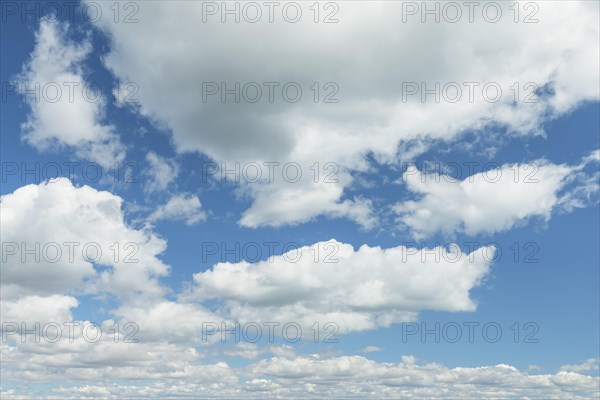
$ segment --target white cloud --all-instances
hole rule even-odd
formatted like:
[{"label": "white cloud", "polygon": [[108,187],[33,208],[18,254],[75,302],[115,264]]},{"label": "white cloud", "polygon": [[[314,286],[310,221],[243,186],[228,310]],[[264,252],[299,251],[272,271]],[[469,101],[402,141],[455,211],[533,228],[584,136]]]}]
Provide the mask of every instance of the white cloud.
[{"label": "white cloud", "polygon": [[413,356],[405,356],[402,363],[379,363],[360,356],[346,356],[331,358],[323,358],[316,356],[303,356],[293,359],[274,358],[260,361],[250,367],[251,371],[265,377],[294,392],[301,391],[306,384],[314,387],[314,396],[330,398],[346,397],[350,394],[376,398],[514,398],[587,398],[597,392],[598,378],[570,372],[560,372],[556,374],[530,375],[511,366],[502,364],[472,368],[459,367],[451,368],[435,363],[417,364]]},{"label": "white cloud", "polygon": [[[144,299],[123,304],[113,312],[124,321],[133,321],[138,325],[140,333],[136,336],[146,342],[158,342],[166,340],[170,343],[187,344],[200,344],[203,340],[202,332],[204,323],[215,322],[219,324],[224,320],[211,312],[195,304],[169,301],[161,299],[155,302],[149,302]],[[207,339],[216,340],[218,337],[207,337]]]},{"label": "white cloud", "polygon": [[365,353],[378,352],[383,350],[383,348],[375,346],[367,346],[360,351],[363,353]]},{"label": "white cloud", "polygon": [[[266,9],[260,23],[221,23],[219,13],[201,24],[203,3],[175,2],[149,2],[140,4],[136,24],[115,24],[104,17],[97,25],[112,39],[105,63],[122,82],[135,80],[139,87],[139,113],[172,132],[174,145],[179,152],[200,151],[217,161],[236,162],[260,161],[299,162],[306,176],[313,162],[340,164],[340,181],[334,184],[311,184],[309,179],[293,184],[254,185],[246,190],[254,201],[241,220],[242,226],[277,226],[304,222],[321,215],[348,217],[370,227],[364,203],[347,202],[344,191],[352,182],[352,173],[370,168],[365,156],[371,153],[379,162],[397,162],[399,144],[418,142],[422,152],[430,139],[453,140],[466,130],[485,131],[487,127],[504,127],[509,134],[540,134],[545,121],[572,110],[583,102],[599,100],[598,5],[588,1],[546,2],[537,11],[538,24],[515,23],[508,3],[501,3],[503,17],[499,23],[485,23],[478,8],[476,22],[470,23],[465,9],[460,23],[421,23],[419,15],[402,22],[402,2],[348,2],[339,5],[338,24],[313,23],[311,10],[304,6],[302,20],[295,24],[283,22],[278,8],[275,23],[269,23]],[[284,101],[281,95],[273,103],[266,100],[269,91],[264,87],[263,100],[256,103],[230,101],[223,103],[217,95],[204,102],[202,82],[227,82],[229,89],[239,82],[282,82],[296,82],[303,88],[303,97],[297,104]],[[426,82],[430,89],[436,84],[479,82],[474,101],[470,101],[466,86],[458,103],[424,101],[413,95],[405,103],[402,98],[403,82]],[[339,86],[338,103],[313,103],[312,83],[334,82]],[[484,101],[481,88],[488,82],[498,82],[504,93],[497,103]],[[525,85],[532,81],[544,89],[537,103],[524,103]],[[514,92],[510,89],[516,81],[520,89],[519,103],[514,104]]]},{"label": "white cloud", "polygon": [[560,371],[580,373],[583,372],[588,372],[597,371],[600,367],[600,359],[596,358],[590,358],[579,364],[574,365],[570,364],[565,365],[560,368]]},{"label": "white cloud", "polygon": [[[166,242],[148,229],[138,230],[127,224],[122,209],[123,199],[109,192],[97,190],[88,186],[76,187],[65,177],[53,181],[24,186],[0,198],[2,250],[1,315],[4,329],[9,328],[8,343],[2,342],[3,379],[33,383],[68,379],[84,381],[143,379],[183,379],[208,383],[237,381],[224,362],[206,366],[200,362],[201,354],[193,346],[202,344],[202,322],[225,320],[196,304],[177,303],[164,299],[167,290],[158,279],[167,275],[170,268],[157,257],[166,249]],[[86,340],[81,330],[91,322],[73,319],[73,310],[80,304],[75,295],[91,295],[106,308],[97,311],[114,315],[115,319],[99,321],[102,331],[101,339],[96,343]],[[39,322],[41,340],[34,340],[20,329],[23,322],[29,331]],[[63,330],[59,340],[54,343],[55,327],[47,333],[51,340],[44,336],[45,323],[57,324]],[[87,253],[93,260],[86,258],[82,250],[88,243],[100,251]],[[43,251],[50,242],[56,244],[62,253]],[[125,343],[124,338],[130,334],[140,343]],[[139,329],[135,333],[124,325],[130,321]],[[78,324],[71,335],[65,323]],[[120,323],[119,335],[114,333],[116,322]],[[71,243],[72,253],[63,243]]]},{"label": "white cloud", "polygon": [[164,341],[143,343],[115,343],[112,335],[105,335],[98,343],[89,343],[78,337],[71,343],[65,340],[57,343],[43,345],[44,340],[37,344],[30,341],[27,345],[19,344],[17,348],[2,343],[3,358],[10,367],[3,371],[3,381],[25,380],[30,383],[39,382],[63,382],[67,380],[94,383],[100,381],[113,382],[125,380],[158,380],[157,385],[161,386],[167,381],[187,380],[205,384],[232,384],[237,382],[234,372],[225,363],[203,364],[200,352],[191,346],[170,344]]},{"label": "white cloud", "polygon": [[[590,202],[598,190],[598,173],[590,175],[581,171],[587,164],[595,159],[587,157],[577,166],[557,165],[544,160],[523,164],[507,164],[492,170],[475,174],[460,180],[448,176],[435,173],[424,173],[411,166],[403,175],[403,180],[410,192],[417,194],[420,198],[396,204],[393,208],[401,225],[408,228],[411,234],[417,239],[427,237],[439,232],[449,235],[457,233],[465,233],[469,235],[489,234],[510,229],[515,226],[527,223],[531,218],[538,217],[545,221],[549,220],[552,213],[558,209],[569,211]],[[560,192],[571,183],[575,183],[565,195]]]},{"label": "white cloud", "polygon": [[292,347],[288,345],[278,345],[276,346],[271,346],[269,350],[270,353],[277,357],[288,358],[292,359],[296,357],[297,355],[293,348],[294,347]]},{"label": "white cloud", "polygon": [[25,323],[27,327],[31,329],[36,322],[43,326],[43,325],[50,322],[68,322],[73,320],[71,310],[79,305],[78,300],[72,296],[54,295],[49,296],[28,296],[22,297],[16,300],[1,300],[0,305],[2,323],[10,322],[21,326],[21,323]]},{"label": "white cloud", "polygon": [[256,344],[251,343],[241,342],[242,343],[237,343],[224,351],[224,355],[231,357],[237,357],[247,359],[256,359],[262,352]]},{"label": "white cloud", "polygon": [[[82,63],[91,51],[91,43],[86,40],[79,44],[68,39],[69,24],[42,18],[36,37],[36,43],[30,59],[15,82],[19,91],[23,93],[31,110],[27,122],[22,125],[25,140],[40,151],[50,150],[66,146],[75,150],[77,156],[98,163],[105,168],[123,160],[126,151],[112,125],[103,124],[104,101],[97,92],[98,85],[85,81]],[[33,94],[25,95],[30,90],[37,92],[37,99]]]},{"label": "white cloud", "polygon": [[[189,352],[178,354],[182,358],[177,362],[167,357],[164,365],[153,370],[144,359],[147,349],[140,346],[136,367],[118,366],[92,369],[81,366],[65,370],[69,379],[82,382],[74,385],[64,385],[62,380],[52,384],[49,399],[80,398],[121,398],[125,397],[162,398],[194,398],[201,392],[205,398],[347,398],[351,397],[403,399],[424,398],[455,399],[546,398],[571,400],[592,398],[598,394],[598,377],[563,371],[553,374],[531,374],[505,364],[476,367],[449,367],[435,363],[416,363],[413,356],[404,356],[401,363],[379,363],[360,356],[320,357],[316,355],[306,355],[289,358],[275,357],[261,360],[244,368],[233,368],[224,363],[195,365],[198,356]],[[30,370],[55,378],[51,371],[63,367],[54,363],[49,366],[41,364],[51,356],[27,357]],[[11,380],[28,375],[26,368],[19,371],[8,370],[2,378]],[[123,376],[151,380],[137,385],[119,384]],[[180,350],[159,345],[153,352],[166,356],[166,352]],[[3,398],[13,398],[26,392],[21,389],[12,394],[2,391]],[[81,353],[82,358],[91,357],[85,353]],[[102,384],[93,379],[105,379]],[[11,359],[18,354],[8,354]]]},{"label": "white cloud", "polygon": [[189,194],[178,194],[171,197],[166,204],[159,206],[153,213],[148,216],[147,220],[150,222],[155,222],[161,220],[185,221],[186,225],[193,225],[203,221],[206,219],[206,214],[202,209],[200,201],[197,196]]},{"label": "white cloud", "polygon": [[217,299],[223,302],[229,318],[244,322],[276,321],[283,325],[288,322],[296,322],[307,329],[317,321],[322,328],[328,321],[337,324],[341,333],[376,328],[414,319],[421,310],[455,311],[473,311],[477,306],[468,293],[487,275],[494,252],[493,246],[480,248],[469,254],[462,253],[458,247],[428,249],[418,249],[401,246],[385,249],[364,245],[355,251],[351,245],[331,240],[303,247],[258,263],[219,263],[210,270],[194,274],[194,297],[200,300]]},{"label": "white cloud", "polygon": [[179,167],[177,163],[171,160],[166,159],[158,155],[154,152],[151,151],[146,154],[146,160],[149,164],[150,168],[144,172],[147,178],[144,186],[144,190],[149,193],[164,191],[175,181],[179,172]]},{"label": "white cloud", "polygon": [[[572,167],[572,173],[568,182],[576,182],[559,200],[559,206],[562,212],[570,212],[577,208],[582,208],[593,204],[597,204],[599,200],[598,195],[600,191],[600,170],[596,167],[600,161],[600,150],[595,150],[587,156],[583,158],[579,165]],[[588,168],[587,172],[585,169],[590,163],[594,169]]]},{"label": "white cloud", "polygon": [[88,186],[76,187],[66,178],[61,178],[56,181],[27,185],[1,197],[1,233],[3,241],[2,298],[16,298],[23,295],[43,295],[86,292],[90,293],[107,292],[117,296],[148,295],[161,295],[164,291],[158,281],[158,277],[167,275],[169,267],[156,257],[165,250],[166,242],[147,230],[137,230],[127,225],[121,208],[123,199],[109,192],[97,190]]},{"label": "white cloud", "polygon": [[[373,228],[377,221],[369,201],[361,198],[340,200],[343,195],[344,186],[338,182],[333,183],[321,182],[315,183],[312,176],[306,174],[309,167],[307,163],[301,168],[305,174],[300,181],[294,183],[278,180],[270,184],[243,184],[243,192],[253,199],[252,205],[243,214],[240,220],[240,225],[247,227],[257,227],[264,226],[279,227],[287,225],[294,225],[307,222],[323,214],[332,217],[345,217],[354,221],[362,227],[368,229]],[[336,178],[344,180],[342,174],[349,180],[347,173],[340,173]]]}]

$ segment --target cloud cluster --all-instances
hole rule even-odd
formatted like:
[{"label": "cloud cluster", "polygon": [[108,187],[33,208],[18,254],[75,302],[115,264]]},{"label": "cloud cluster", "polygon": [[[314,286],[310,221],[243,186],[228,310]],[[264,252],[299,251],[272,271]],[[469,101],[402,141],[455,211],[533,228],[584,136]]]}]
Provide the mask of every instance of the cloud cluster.
[{"label": "cloud cluster", "polygon": [[[50,395],[37,393],[35,387],[15,386],[2,390],[2,398],[17,398],[21,395],[45,398],[193,397],[202,392],[208,397],[261,398],[272,396],[347,397],[349,393],[364,398],[414,398],[462,394],[466,398],[491,398],[541,395],[554,398],[583,398],[597,392],[598,378],[581,374],[594,368],[594,360],[564,367],[558,374],[531,375],[505,365],[455,369],[433,363],[419,365],[414,357],[404,357],[400,363],[379,363],[360,356],[321,357],[314,355],[297,355],[289,345],[270,348],[240,345],[231,347],[220,355],[253,359],[270,352],[274,357],[260,359],[245,367],[233,367],[224,362],[212,362],[202,350],[215,342],[201,342],[202,322],[279,320],[307,323],[336,321],[341,333],[380,327],[415,317],[420,310],[469,311],[476,305],[468,293],[487,276],[494,250],[486,246],[466,255],[456,248],[415,249],[401,246],[385,249],[365,245],[355,250],[352,246],[332,240],[306,247],[257,263],[219,263],[210,270],[194,274],[194,285],[176,301],[168,300],[157,278],[168,273],[168,267],[158,259],[166,244],[150,231],[138,230],[126,225],[119,196],[86,186],[76,187],[67,178],[50,182],[25,186],[1,197],[2,240],[27,244],[48,242],[91,241],[107,248],[115,241],[137,243],[139,264],[129,265],[105,255],[94,263],[77,254],[73,262],[36,262],[31,256],[23,263],[19,255],[2,264],[3,323],[7,318],[25,322],[75,321],[71,312],[80,302],[68,292],[115,294],[121,303],[111,312],[122,321],[135,321],[139,327],[138,343],[123,343],[126,332],[118,330],[118,343],[111,334],[94,344],[77,334],[73,342],[64,337],[58,343],[20,341],[18,332],[2,345],[4,383],[50,384]],[[104,320],[100,325],[104,332],[110,332],[116,321]],[[212,304],[214,311],[196,303],[219,299],[224,303]],[[144,385],[123,385],[123,380],[147,380]],[[61,386],[66,379],[77,384]],[[44,276],[45,285],[35,277]]]},{"label": "cloud cluster", "polygon": [[[598,377],[563,371],[544,374],[529,374],[509,365],[501,364],[481,367],[453,368],[434,363],[419,363],[413,356],[403,356],[401,362],[380,363],[361,356],[321,357],[317,355],[296,355],[266,358],[244,367],[234,368],[223,362],[212,364],[195,364],[199,356],[192,351],[169,355],[169,351],[179,350],[165,346],[157,346],[151,352],[164,356],[159,367],[157,363],[152,366],[147,348],[139,348],[135,361],[108,349],[102,359],[96,359],[95,368],[91,369],[82,364],[78,367],[68,367],[64,370],[68,378],[81,383],[53,386],[51,395],[39,397],[44,399],[145,398],[196,398],[200,392],[206,398],[387,398],[493,399],[502,398],[523,398],[586,399],[598,394]],[[51,376],[54,370],[63,367],[57,358],[48,369],[48,357],[23,354],[8,354],[11,361],[21,356],[19,365],[35,371],[41,373],[46,379]],[[26,369],[6,371],[6,378],[13,379],[26,375]],[[116,382],[124,378],[150,380],[139,385],[128,385]],[[19,395],[13,391],[2,391],[2,398],[16,399]],[[80,358],[94,359],[98,353],[81,353]],[[107,383],[97,384],[94,380],[106,379]],[[116,365],[110,369],[104,365]]]},{"label": "cloud cluster", "polygon": [[[96,23],[112,42],[104,63],[122,82],[135,81],[139,87],[137,112],[172,132],[174,145],[179,152],[202,152],[218,162],[298,162],[303,168],[304,178],[295,183],[278,181],[271,185],[254,185],[243,190],[254,200],[239,222],[247,227],[292,225],[323,216],[351,218],[366,228],[373,226],[368,203],[347,197],[346,189],[353,183],[353,172],[369,170],[368,154],[387,164],[409,155],[397,153],[400,147],[413,142],[421,152],[431,140],[453,141],[468,130],[482,135],[492,128],[513,135],[541,134],[545,122],[599,96],[598,5],[588,1],[546,2],[535,14],[536,23],[515,23],[509,3],[498,2],[503,18],[495,24],[483,20],[480,8],[473,23],[465,16],[457,23],[422,21],[419,14],[403,21],[403,2],[347,2],[339,5],[336,24],[315,23],[308,7],[297,24],[284,21],[278,8],[272,24],[266,14],[258,23],[235,22],[232,14],[223,24],[221,13],[207,17],[204,3],[176,2],[140,3],[136,24],[115,24],[105,18]],[[306,171],[315,163],[335,162],[341,166],[337,183],[314,182]],[[302,89],[303,97],[297,102],[289,102],[281,92],[288,82]],[[263,96],[256,102],[245,101],[249,83],[262,89]],[[482,90],[490,82],[503,90],[498,101],[489,101],[494,91]],[[322,102],[332,87],[338,89],[335,103]],[[267,82],[275,82],[273,101],[269,100]],[[434,95],[421,96],[425,90],[437,90],[439,102]],[[461,87],[462,94],[456,100],[455,84]],[[440,91],[451,83],[451,95]],[[525,102],[533,94],[537,102]],[[208,87],[219,92],[209,96]],[[415,84],[419,92],[410,96]],[[316,87],[321,89],[315,103]],[[475,84],[471,97],[469,85]]]},{"label": "cloud cluster", "polygon": [[[380,363],[359,355],[298,355],[291,346],[233,345],[218,355],[256,361],[233,366],[209,357],[216,337],[204,344],[201,331],[205,322],[297,322],[303,327],[335,323],[340,334],[375,329],[417,319],[420,311],[474,311],[478,305],[471,292],[489,276],[495,249],[488,245],[464,254],[457,246],[427,248],[362,246],[357,248],[334,239],[307,246],[258,262],[222,262],[192,276],[194,281],[173,296],[161,281],[171,268],[160,259],[167,243],[152,230],[155,222],[172,219],[192,226],[207,218],[197,195],[172,192],[181,165],[151,151],[146,154],[149,182],[143,187],[146,195],[169,194],[165,203],[154,208],[141,229],[127,223],[120,196],[62,179],[22,187],[1,197],[2,281],[0,285],[2,322],[78,322],[74,316],[83,294],[104,302],[112,319],[99,323],[108,332],[115,322],[136,321],[140,343],[125,343],[107,335],[94,344],[79,335],[72,341],[22,343],[18,332],[2,345],[3,377],[12,387],[0,389],[1,398],[44,397],[19,382],[48,385],[55,398],[194,398],[198,396],[237,398],[295,397],[418,398],[587,398],[598,394],[598,377],[583,374],[598,369],[598,359],[561,367],[557,373],[533,375],[504,364],[466,368],[419,362],[414,356],[403,356],[400,362]],[[493,128],[512,135],[542,135],[545,122],[599,97],[598,4],[584,1],[543,3],[536,24],[517,24],[508,17],[499,22],[423,23],[417,18],[402,21],[402,2],[342,2],[337,24],[319,24],[306,17],[300,23],[223,23],[216,19],[203,23],[203,2],[136,2],[138,23],[117,24],[101,18],[96,25],[111,40],[104,62],[120,82],[137,82],[139,105],[128,109],[169,131],[177,154],[197,151],[224,163],[294,163],[302,171],[295,180],[278,172],[273,183],[241,183],[236,194],[253,200],[238,222],[245,227],[279,227],[307,222],[322,216],[349,218],[368,230],[378,223],[371,200],[347,194],[358,172],[374,172],[371,160],[391,165],[422,152],[434,141],[458,141],[467,130],[483,135]],[[585,168],[600,159],[598,150],[573,167],[540,160],[534,182],[525,181],[530,172],[523,163],[500,166],[501,179],[492,183],[483,173],[452,183],[414,170],[404,175],[409,191],[420,197],[394,206],[399,221],[416,239],[442,234],[489,234],[513,228],[533,218],[547,219],[558,209],[568,211],[597,198],[599,173],[591,174]],[[123,159],[125,149],[113,126],[103,122],[105,102],[86,99],[85,59],[92,50],[90,40],[70,41],[68,25],[42,19],[34,50],[16,82],[22,88],[67,83],[76,87],[73,98],[64,90],[58,101],[26,99],[31,111],[22,127],[24,140],[42,151],[66,146],[83,158],[108,166]],[[237,94],[206,96],[207,82],[220,90],[258,82],[276,82],[275,101],[231,101]],[[477,82],[473,100],[466,92],[456,100],[431,101],[406,90]],[[492,81],[505,91],[499,101],[490,101],[480,87]],[[303,90],[303,98],[293,103],[280,89],[290,82]],[[515,94],[535,82],[537,102],[529,104]],[[332,87],[340,101],[327,104],[322,96]],[[94,4],[110,16],[112,4]],[[382,351],[380,346],[366,346],[362,353]],[[400,154],[399,148],[417,149],[411,154]],[[323,166],[335,165],[332,177]],[[508,3],[500,5],[509,16]]]}]

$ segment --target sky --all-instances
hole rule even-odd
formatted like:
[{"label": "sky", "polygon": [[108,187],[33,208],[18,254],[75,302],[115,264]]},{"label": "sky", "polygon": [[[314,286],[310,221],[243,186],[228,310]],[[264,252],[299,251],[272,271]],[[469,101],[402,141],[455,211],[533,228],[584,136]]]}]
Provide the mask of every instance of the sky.
[{"label": "sky", "polygon": [[600,209],[600,7],[597,1],[435,2],[385,1],[255,2],[165,1],[86,1],[3,1],[1,13],[0,230],[2,247],[0,291],[0,395],[3,399],[294,398],[597,399],[600,394]]}]

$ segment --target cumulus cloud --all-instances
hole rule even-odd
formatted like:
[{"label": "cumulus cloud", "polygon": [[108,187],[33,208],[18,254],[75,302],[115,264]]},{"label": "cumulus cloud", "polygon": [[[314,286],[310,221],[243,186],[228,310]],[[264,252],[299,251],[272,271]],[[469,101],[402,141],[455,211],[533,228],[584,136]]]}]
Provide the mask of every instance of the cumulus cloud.
[{"label": "cumulus cloud", "polygon": [[148,216],[147,220],[150,222],[155,222],[161,220],[183,221],[188,225],[194,225],[205,220],[206,218],[206,214],[203,210],[198,196],[187,194],[178,194],[171,197],[166,204],[160,206]]},{"label": "cumulus cloud", "polygon": [[69,24],[42,18],[39,30],[36,34],[36,43],[30,59],[24,66],[15,83],[31,110],[26,123],[22,124],[23,137],[30,144],[39,150],[43,151],[66,147],[73,149],[78,156],[107,167],[123,160],[126,151],[113,126],[102,122],[105,110],[104,101],[98,92],[98,84],[92,84],[84,78],[83,62],[92,49],[90,41],[85,40],[79,44],[69,39]]},{"label": "cumulus cloud", "polygon": [[[175,303],[164,299],[167,289],[159,282],[159,278],[168,275],[169,267],[158,258],[166,247],[166,242],[148,229],[136,229],[126,224],[121,198],[107,191],[99,191],[88,186],[75,187],[66,177],[51,181],[24,186],[0,198],[2,249],[1,315],[3,323],[11,323],[11,329],[18,337],[23,322],[30,329],[36,324],[57,323],[66,331],[63,323],[72,322],[82,325],[86,322],[73,319],[73,311],[80,303],[75,296],[92,295],[107,305],[105,311],[117,318],[101,322],[104,338],[99,344],[87,342],[79,334],[74,343],[63,336],[58,343],[33,343],[17,341],[11,352],[54,354],[53,365],[78,366],[85,363],[89,366],[106,361],[107,365],[120,365],[124,363],[130,368],[139,361],[154,362],[163,357],[158,355],[162,347],[165,353],[189,352],[191,343],[201,343],[202,322],[224,320],[196,304]],[[131,350],[145,355],[126,354],[122,337],[120,347],[113,347],[112,334],[115,322],[122,324],[133,322],[137,329],[136,340],[143,341],[143,346]],[[43,371],[32,372],[32,379],[43,379]],[[27,360],[27,355],[13,360],[19,365]],[[83,376],[96,373],[89,370],[80,370]],[[88,352],[91,358],[81,359],[81,352]],[[131,330],[119,333],[124,337]]]},{"label": "cumulus cloud", "polygon": [[[402,179],[409,191],[417,195],[418,199],[398,203],[392,207],[401,225],[407,228],[414,237],[418,239],[430,236],[438,232],[448,235],[463,233],[470,235],[489,234],[510,229],[536,217],[546,221],[550,219],[552,213],[558,210],[570,211],[574,208],[597,202],[598,184],[598,172],[590,174],[583,170],[588,164],[596,161],[593,153],[574,166],[553,164],[545,160],[538,160],[532,163],[507,164],[495,169],[475,174],[460,180],[436,173],[423,173],[411,165],[403,175]],[[561,192],[568,187],[566,193]]]},{"label": "cumulus cloud", "polygon": [[229,317],[239,321],[277,321],[281,323],[295,322],[308,327],[319,321],[322,327],[328,322],[338,325],[340,332],[366,330],[414,319],[421,310],[456,311],[473,311],[477,306],[468,294],[488,273],[494,253],[494,246],[482,247],[469,254],[463,253],[457,246],[418,249],[401,246],[386,249],[364,245],[355,251],[351,245],[331,240],[303,247],[258,263],[218,263],[211,270],[194,274],[194,297],[200,301],[216,299],[224,303]]},{"label": "cumulus cloud", "polygon": [[[140,5],[136,24],[115,24],[104,17],[96,24],[112,41],[105,63],[121,81],[135,80],[139,86],[139,113],[172,132],[174,145],[179,152],[202,152],[217,161],[238,162],[261,161],[298,162],[307,176],[311,164],[333,162],[340,166],[340,180],[333,184],[312,184],[309,178],[294,184],[279,181],[269,186],[256,185],[247,191],[254,201],[241,220],[242,226],[274,226],[305,222],[322,215],[350,218],[369,228],[365,203],[346,198],[346,189],[352,184],[354,172],[371,168],[365,156],[372,155],[380,162],[396,163],[400,144],[419,143],[422,152],[430,140],[455,140],[464,131],[486,132],[490,126],[515,135],[541,134],[544,122],[598,97],[598,5],[587,1],[543,3],[535,15],[538,23],[515,23],[509,3],[499,3],[503,17],[496,23],[485,22],[480,7],[471,23],[466,9],[460,22],[422,23],[418,14],[403,22],[403,2],[349,2],[339,6],[336,24],[314,23],[312,11],[304,6],[302,19],[295,24],[283,21],[280,8],[275,11],[273,24],[264,8],[259,23],[233,22],[234,15],[227,16],[229,23],[222,23],[220,10],[213,16],[204,15],[203,3],[175,2],[148,2]],[[458,101],[436,100],[431,94],[423,103],[420,83],[429,89],[455,82],[463,89]],[[243,85],[254,82],[262,87],[262,97],[258,102],[237,101],[231,93],[222,101],[221,82],[230,90],[240,84],[239,97],[244,97]],[[284,100],[281,92],[287,82],[294,82],[304,91],[298,103]],[[497,82],[503,93],[498,101],[485,100],[484,85]],[[337,90],[337,103],[323,103],[323,96]],[[527,83],[537,84],[536,103],[523,101],[534,91]],[[265,82],[278,82],[272,103]],[[206,84],[216,83],[219,93],[207,96]],[[411,96],[405,83],[416,83],[420,93]],[[469,87],[463,83],[477,83],[471,100]],[[319,102],[314,101],[316,81],[320,89]],[[520,89],[515,102],[514,82]]]},{"label": "cumulus cloud", "polygon": [[[244,212],[239,222],[241,226],[250,227],[259,227],[263,226],[278,227],[303,223],[310,221],[323,214],[332,218],[343,217],[354,221],[363,228],[370,229],[376,225],[377,221],[370,201],[362,198],[356,198],[340,200],[343,195],[343,186],[339,182],[314,182],[312,177],[305,175],[309,165],[304,164],[304,177],[297,182],[277,181],[270,184],[261,184],[257,185],[243,183],[243,193],[249,195],[253,201],[251,206]],[[346,179],[349,179],[349,175],[344,173]]]},{"label": "cumulus cloud", "polygon": [[[169,368],[177,370],[172,363],[197,364],[200,355],[191,345],[200,342],[202,321],[220,319],[196,304],[172,303],[163,298],[167,290],[158,280],[169,273],[169,267],[158,258],[165,249],[167,243],[151,231],[135,229],[126,223],[121,198],[107,191],[99,191],[88,186],[75,187],[66,177],[25,186],[0,197],[0,209],[2,248],[1,314],[3,326],[3,360],[10,364],[6,377],[26,371],[28,382],[66,378],[95,380],[112,374],[112,368],[120,369],[121,378],[126,379],[142,366],[148,366],[144,373],[149,378],[158,376],[160,369]],[[102,333],[98,342],[88,340],[82,329],[91,322],[74,319],[74,311],[79,305],[78,295],[93,295],[107,307],[102,312],[110,313],[119,319],[99,321]],[[190,380],[200,376],[208,370],[190,366]],[[22,330],[37,330],[41,340],[34,340]],[[55,342],[56,328],[45,331],[44,327],[50,323],[62,330]],[[133,332],[136,343],[123,342]],[[177,354],[178,361],[165,361],[169,355]],[[76,326],[72,333],[65,323],[72,323]]]},{"label": "cumulus cloud", "polygon": [[121,198],[107,191],[99,191],[88,186],[75,187],[66,177],[54,181],[28,185],[0,198],[1,232],[3,241],[2,256],[2,297],[14,298],[24,295],[45,295],[71,293],[95,293],[108,292],[118,296],[141,295],[161,295],[164,291],[157,278],[166,275],[170,268],[157,257],[165,250],[166,242],[148,230],[137,230],[127,225],[123,215]]}]

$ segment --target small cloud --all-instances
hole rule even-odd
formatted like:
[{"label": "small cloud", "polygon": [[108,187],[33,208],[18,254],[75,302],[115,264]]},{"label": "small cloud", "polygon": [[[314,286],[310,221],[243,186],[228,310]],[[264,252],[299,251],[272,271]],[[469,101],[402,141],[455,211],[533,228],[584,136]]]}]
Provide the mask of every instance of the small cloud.
[{"label": "small cloud", "polygon": [[403,355],[401,358],[403,364],[412,365],[416,363],[417,359],[415,356],[407,355]]},{"label": "small cloud", "polygon": [[206,213],[201,208],[201,204],[199,199],[197,196],[188,194],[177,194],[169,199],[167,203],[157,208],[147,219],[150,222],[154,222],[160,220],[185,221],[186,225],[190,225],[190,226],[203,221],[206,219]]},{"label": "small cloud", "polygon": [[383,348],[375,346],[368,346],[359,351],[361,351],[363,353],[367,353],[378,352],[383,350]]},{"label": "small cloud", "polygon": [[560,367],[559,370],[566,372],[575,372],[577,373],[593,371],[598,371],[600,366],[600,358],[591,358],[579,364],[568,364]]},{"label": "small cloud", "polygon": [[147,153],[146,157],[149,167],[144,173],[148,179],[144,186],[144,191],[147,193],[157,192],[166,190],[171,183],[175,181],[179,173],[179,166],[174,161],[163,158],[151,151]]}]

